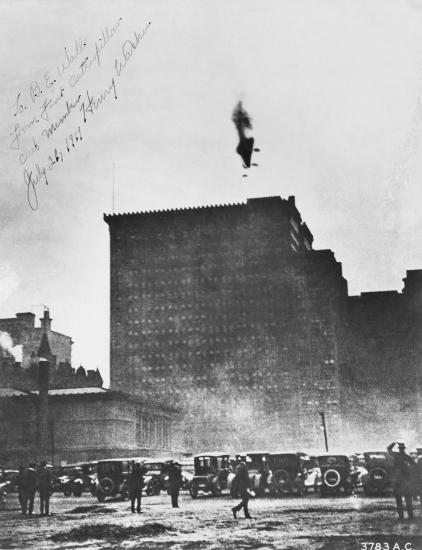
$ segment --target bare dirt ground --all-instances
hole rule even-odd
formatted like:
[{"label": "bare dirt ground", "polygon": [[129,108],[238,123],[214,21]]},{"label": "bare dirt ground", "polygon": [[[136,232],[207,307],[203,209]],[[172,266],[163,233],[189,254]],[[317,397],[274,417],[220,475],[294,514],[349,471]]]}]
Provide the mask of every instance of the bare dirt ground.
[{"label": "bare dirt ground", "polygon": [[[323,498],[313,495],[303,498],[255,499],[249,504],[253,519],[232,519],[231,507],[237,502],[226,496],[218,498],[204,497],[194,500],[187,494],[180,495],[180,509],[171,509],[169,495],[163,495],[143,498],[143,514],[131,514],[128,501],[114,499],[100,503],[88,493],[79,498],[61,496],[54,494],[51,500],[52,517],[23,517],[20,513],[16,495],[9,495],[7,502],[0,508],[0,548],[5,549],[135,549],[161,550],[228,549],[339,550],[422,550],[422,516],[419,504],[415,504],[415,520],[397,520],[392,498],[366,498],[362,496]],[[34,509],[38,513],[38,497]]]}]

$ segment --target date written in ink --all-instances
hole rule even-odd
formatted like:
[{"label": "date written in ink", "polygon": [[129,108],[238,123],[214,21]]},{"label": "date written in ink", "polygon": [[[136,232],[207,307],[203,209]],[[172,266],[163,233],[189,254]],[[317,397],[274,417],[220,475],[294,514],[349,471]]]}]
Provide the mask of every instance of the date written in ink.
[{"label": "date written in ink", "polygon": [[67,152],[70,152],[72,147],[73,149],[79,141],[82,141],[82,135],[80,126],[78,126],[78,129],[73,133],[69,134],[66,138],[66,144]]},{"label": "date written in ink", "polygon": [[[82,141],[82,135],[80,125],[75,132],[68,134],[65,138],[65,148],[69,154],[75,146]],[[59,149],[55,148],[52,154],[50,154],[48,158],[49,160],[49,169],[52,170],[55,164],[58,164],[59,162],[63,162],[64,159],[62,151]]]}]

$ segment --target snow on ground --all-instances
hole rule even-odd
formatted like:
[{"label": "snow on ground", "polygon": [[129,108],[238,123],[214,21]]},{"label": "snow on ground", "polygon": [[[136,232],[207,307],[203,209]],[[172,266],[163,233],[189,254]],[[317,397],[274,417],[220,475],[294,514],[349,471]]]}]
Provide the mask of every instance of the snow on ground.
[{"label": "snow on ground", "polygon": [[[251,520],[241,518],[234,520],[230,509],[237,501],[226,496],[218,498],[204,497],[194,500],[187,494],[180,495],[180,508],[172,510],[169,495],[143,497],[143,514],[131,514],[128,501],[112,499],[99,504],[90,494],[75,498],[54,494],[51,500],[52,517],[25,517],[20,514],[16,495],[9,495],[7,502],[0,507],[0,549],[7,549],[110,549],[187,550],[253,549],[266,550],[422,550],[422,516],[419,504],[415,503],[415,520],[397,520],[393,498],[370,498],[359,496],[328,498],[311,495],[303,498],[255,499],[250,502]],[[38,498],[34,511],[38,513]]]}]

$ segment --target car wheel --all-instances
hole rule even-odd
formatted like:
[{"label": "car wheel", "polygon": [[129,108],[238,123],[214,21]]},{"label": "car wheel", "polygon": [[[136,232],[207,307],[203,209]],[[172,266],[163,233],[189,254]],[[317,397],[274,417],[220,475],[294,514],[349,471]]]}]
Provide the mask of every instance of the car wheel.
[{"label": "car wheel", "polygon": [[79,488],[74,488],[73,491],[73,496],[78,497],[80,497],[82,494],[82,489],[78,487]]},{"label": "car wheel", "polygon": [[154,487],[152,483],[148,483],[147,487],[146,488],[146,495],[148,496],[152,496],[154,493]]},{"label": "car wheel", "polygon": [[99,480],[99,485],[101,489],[102,492],[107,496],[112,496],[113,491],[115,495],[117,492],[114,481],[110,478],[106,477]]},{"label": "car wheel", "polygon": [[196,485],[192,484],[189,491],[192,498],[196,499],[198,495],[198,489]]},{"label": "car wheel", "polygon": [[63,493],[65,497],[70,497],[72,493],[72,492],[70,488],[67,488],[63,490]]}]

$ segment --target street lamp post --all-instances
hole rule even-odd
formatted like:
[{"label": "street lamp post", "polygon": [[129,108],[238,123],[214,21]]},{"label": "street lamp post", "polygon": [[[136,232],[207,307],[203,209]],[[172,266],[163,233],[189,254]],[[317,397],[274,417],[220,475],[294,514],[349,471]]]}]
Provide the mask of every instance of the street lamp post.
[{"label": "street lamp post", "polygon": [[51,419],[50,423],[51,441],[51,460],[52,466],[54,466],[55,452],[55,432],[54,427],[55,429],[54,423],[54,419]]},{"label": "street lamp post", "polygon": [[325,413],[322,411],[319,413],[321,417],[321,429],[322,429],[324,433],[325,447],[327,453],[328,451],[328,442],[326,425],[325,420]]}]

